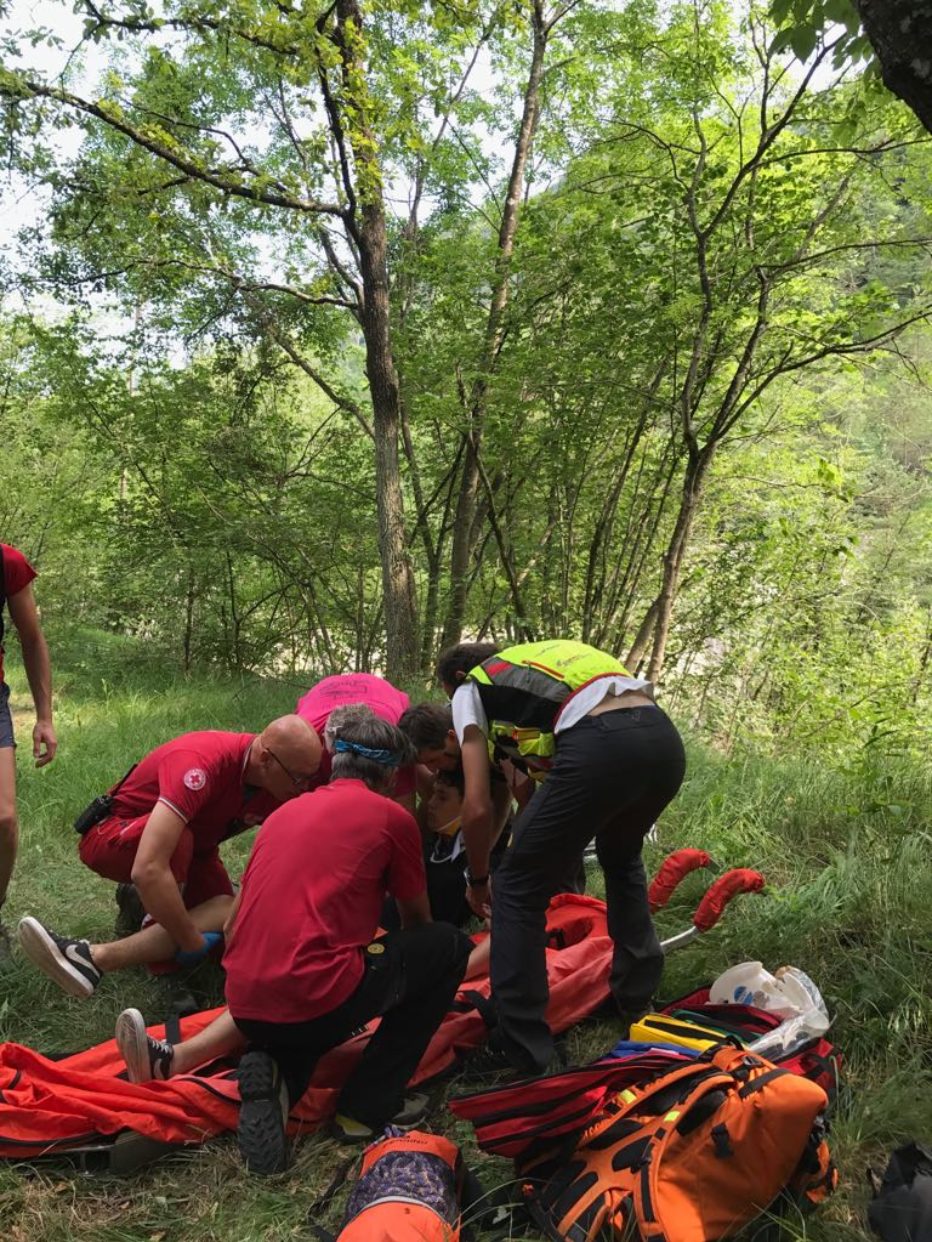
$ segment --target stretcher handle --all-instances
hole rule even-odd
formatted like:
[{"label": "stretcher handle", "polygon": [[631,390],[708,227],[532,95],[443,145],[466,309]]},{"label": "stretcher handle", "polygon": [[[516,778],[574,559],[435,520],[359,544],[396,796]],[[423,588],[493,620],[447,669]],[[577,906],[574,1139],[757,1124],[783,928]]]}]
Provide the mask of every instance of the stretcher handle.
[{"label": "stretcher handle", "polygon": [[667,905],[674,891],[685,876],[700,868],[709,868],[714,866],[711,857],[706,851],[695,848],[683,848],[672,853],[665,858],[649,887],[648,895],[651,914]]},{"label": "stretcher handle", "polygon": [[740,893],[760,892],[765,886],[764,876],[758,871],[745,868],[731,869],[716,879],[704,895],[693,917],[693,926],[700,932],[708,931],[717,923],[730,901]]}]

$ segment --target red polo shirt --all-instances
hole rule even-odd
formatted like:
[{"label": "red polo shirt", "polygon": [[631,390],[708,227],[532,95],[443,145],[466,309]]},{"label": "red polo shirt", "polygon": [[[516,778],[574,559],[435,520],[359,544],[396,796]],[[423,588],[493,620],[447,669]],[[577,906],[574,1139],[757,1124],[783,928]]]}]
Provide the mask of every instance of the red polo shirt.
[{"label": "red polo shirt", "polygon": [[385,892],[402,901],[413,900],[427,890],[420,834],[413,816],[395,802],[370,790],[362,781],[342,779],[290,801],[270,817],[259,833],[242,880],[241,901],[229,947],[224,958],[227,1002],[234,1017],[284,1023],[308,1021],[333,1010],[350,996],[363,978],[363,951],[377,934]]},{"label": "red polo shirt", "polygon": [[[333,675],[324,679],[311,688],[297,703],[296,712],[311,724],[322,740],[330,712],[337,707],[360,703],[370,708],[376,716],[395,726],[410,704],[409,696],[381,677],[366,673]],[[414,764],[398,768],[393,795],[396,798],[412,794],[416,786]],[[324,748],[320,765],[312,789],[327,784],[331,774],[331,754]]]},{"label": "red polo shirt", "polygon": [[[19,550],[7,544],[0,544],[0,551],[2,551],[4,592],[7,601],[30,584],[37,575],[36,571]],[[4,669],[2,644],[0,644],[0,682],[2,682]]]},{"label": "red polo shirt", "polygon": [[157,802],[163,802],[181,817],[193,833],[195,855],[210,852],[225,839],[260,823],[281,804],[269,792],[245,786],[244,771],[248,749],[256,734],[204,731],[185,734],[154,749],[135,768],[114,797],[113,818],[129,820],[151,813]]}]

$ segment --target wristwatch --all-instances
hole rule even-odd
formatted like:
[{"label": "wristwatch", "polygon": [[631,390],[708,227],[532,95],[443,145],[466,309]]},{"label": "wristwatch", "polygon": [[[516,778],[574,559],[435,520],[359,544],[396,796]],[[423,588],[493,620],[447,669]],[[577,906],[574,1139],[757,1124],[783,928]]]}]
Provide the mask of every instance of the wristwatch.
[{"label": "wristwatch", "polygon": [[469,887],[482,885],[488,882],[490,877],[488,873],[480,876],[473,875],[467,867],[466,874],[467,883]]}]

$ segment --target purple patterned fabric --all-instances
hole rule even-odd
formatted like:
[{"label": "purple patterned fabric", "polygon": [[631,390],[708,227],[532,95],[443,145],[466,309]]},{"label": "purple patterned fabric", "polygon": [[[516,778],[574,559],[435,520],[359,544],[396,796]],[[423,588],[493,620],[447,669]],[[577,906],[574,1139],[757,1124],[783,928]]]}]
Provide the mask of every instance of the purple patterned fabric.
[{"label": "purple patterned fabric", "polygon": [[447,1162],[433,1154],[421,1152],[390,1152],[376,1161],[368,1171],[355,1185],[347,1203],[345,1224],[380,1200],[409,1200],[432,1208],[447,1224],[454,1225],[459,1217],[459,1210],[454,1173]]}]

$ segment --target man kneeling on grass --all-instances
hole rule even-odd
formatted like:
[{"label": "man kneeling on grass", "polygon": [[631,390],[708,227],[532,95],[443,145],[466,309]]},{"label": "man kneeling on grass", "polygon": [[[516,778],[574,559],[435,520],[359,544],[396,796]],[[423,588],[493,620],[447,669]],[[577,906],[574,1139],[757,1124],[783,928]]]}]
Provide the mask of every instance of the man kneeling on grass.
[{"label": "man kneeling on grass", "polygon": [[[472,943],[457,927],[431,922],[419,829],[410,813],[391,800],[395,771],[411,756],[403,734],[361,704],[335,709],[326,724],[325,742],[333,757],[331,784],[300,798],[271,815],[259,833],[244,875],[224,958],[228,1012],[196,1037],[175,1046],[147,1036],[142,1015],[132,1008],[119,1016],[116,1035],[133,1082],[188,1072],[210,1059],[248,1047],[240,1062],[240,1147],[247,1166],[256,1173],[277,1173],[287,1166],[285,1127],[289,1107],[303,1095],[318,1059],[376,1016],[383,1018],[340,1096],[333,1133],[345,1141],[368,1141],[387,1124],[415,1125],[427,1107],[424,1097],[405,1098],[405,1088],[464,978]],[[376,939],[385,888],[400,906],[401,930]]]},{"label": "man kneeling on grass", "polygon": [[321,762],[321,741],[312,727],[295,714],[272,721],[260,734],[207,731],[186,734],[154,749],[104,798],[96,799],[78,821],[81,861],[125,890],[134,884],[144,910],[163,930],[163,936],[103,945],[57,935],[30,915],[20,921],[18,932],[24,954],[72,996],[85,997],[92,995],[104,972],[173,958],[180,965],[196,965],[216,943],[233,898],[233,887],[218,851],[220,843],[263,822],[267,815],[308,788]]}]

